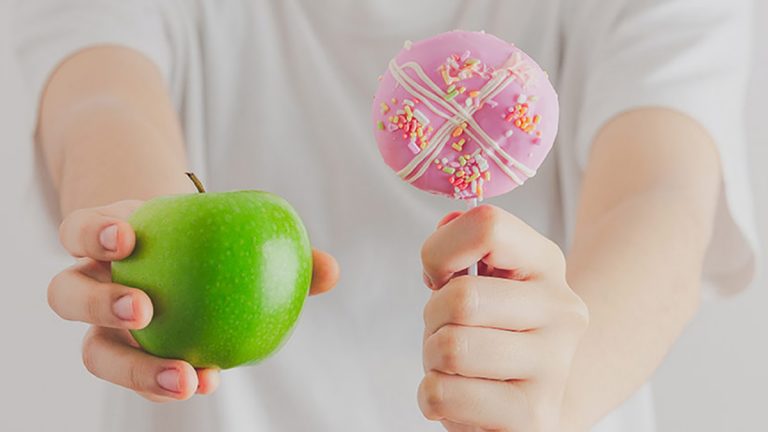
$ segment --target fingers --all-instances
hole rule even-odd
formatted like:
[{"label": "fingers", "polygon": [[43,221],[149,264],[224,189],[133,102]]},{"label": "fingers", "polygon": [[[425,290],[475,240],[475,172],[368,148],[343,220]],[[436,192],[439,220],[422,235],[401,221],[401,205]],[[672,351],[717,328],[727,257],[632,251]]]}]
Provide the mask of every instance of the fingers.
[{"label": "fingers", "polygon": [[165,399],[182,400],[191,397],[198,388],[198,374],[192,366],[180,360],[156,358],[127,344],[126,336],[118,334],[125,331],[92,327],[85,337],[83,345],[83,362],[89,372],[102,379],[152,397],[159,401]]},{"label": "fingers", "polygon": [[451,280],[440,290],[433,293],[424,309],[425,333],[428,336],[447,324],[496,328],[510,330],[524,331],[538,328],[548,322],[553,313],[552,308],[552,294],[538,285],[496,278],[459,276]]},{"label": "fingers", "polygon": [[425,340],[423,357],[425,370],[473,378],[482,378],[500,380],[521,380],[533,377],[539,369],[540,359],[535,356],[541,352],[538,338],[531,333],[484,328],[449,325],[441,328]]},{"label": "fingers", "polygon": [[[431,420],[441,420],[493,430],[533,430],[525,424],[527,404],[526,396],[515,382],[508,382],[459,377],[432,371],[427,373],[421,383],[418,392],[418,403],[425,417]],[[516,428],[509,427],[514,424]]]},{"label": "fingers", "polygon": [[422,257],[425,273],[435,288],[439,289],[456,273],[467,268],[473,263],[481,260],[493,268],[514,269],[521,279],[536,278],[542,273],[564,275],[565,264],[561,251],[555,244],[509,213],[490,205],[482,205],[459,216],[437,229],[426,241],[422,249]]},{"label": "fingers", "polygon": [[149,324],[153,311],[151,300],[143,291],[117,284],[100,282],[90,278],[84,274],[76,266],[63,271],[53,278],[48,288],[48,301],[51,308],[61,317],[68,320],[79,321],[105,327],[129,329],[140,329]]},{"label": "fingers", "polygon": [[312,282],[309,295],[315,295],[324,293],[332,289],[338,281],[339,275],[339,267],[337,262],[334,257],[327,253],[313,248],[313,269]]},{"label": "fingers", "polygon": [[205,395],[212,394],[218,387],[220,383],[220,371],[215,369],[198,369],[197,372],[198,379],[198,383],[197,394]]},{"label": "fingers", "polygon": [[126,221],[129,215],[141,205],[141,201],[123,201],[103,207],[77,210],[66,217],[62,223],[59,230],[61,243],[70,254],[76,257],[88,257],[101,261],[112,261],[125,258],[132,252],[135,241],[135,235],[131,227]]}]

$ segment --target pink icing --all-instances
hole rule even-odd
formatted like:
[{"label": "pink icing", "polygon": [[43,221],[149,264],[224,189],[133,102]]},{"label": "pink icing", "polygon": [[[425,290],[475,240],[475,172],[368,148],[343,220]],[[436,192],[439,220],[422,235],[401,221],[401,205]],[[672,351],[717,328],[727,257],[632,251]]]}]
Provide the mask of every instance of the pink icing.
[{"label": "pink icing", "polygon": [[[372,113],[375,137],[382,157],[393,170],[422,190],[459,199],[485,198],[502,194],[514,189],[536,172],[550,150],[557,132],[559,111],[557,95],[544,71],[520,49],[492,35],[477,32],[453,31],[406,45],[395,58],[397,78],[389,67],[382,77],[374,99]],[[468,122],[466,128],[457,129],[456,123],[449,123],[448,140],[438,140],[437,133],[449,121],[444,115],[462,125],[468,116],[481,130]],[[482,89],[490,90],[494,84],[506,86],[495,96],[475,102],[483,93]],[[431,88],[409,65],[414,62],[438,89]],[[471,98],[475,113],[467,113],[466,98]],[[424,160],[410,169],[404,169],[420,155]],[[444,148],[427,158],[440,142],[444,142]],[[441,68],[447,71],[453,88],[445,80]],[[454,107],[451,102],[456,102],[464,113]],[[422,94],[428,89],[431,98]],[[405,108],[405,100],[412,104]]]}]

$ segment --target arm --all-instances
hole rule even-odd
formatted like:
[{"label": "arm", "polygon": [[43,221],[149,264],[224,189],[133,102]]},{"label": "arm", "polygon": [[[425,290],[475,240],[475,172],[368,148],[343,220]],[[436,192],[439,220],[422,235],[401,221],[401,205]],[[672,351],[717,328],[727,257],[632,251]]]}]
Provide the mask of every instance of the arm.
[{"label": "arm", "polygon": [[[128,330],[143,328],[150,322],[153,311],[150,299],[142,290],[111,283],[110,262],[130,256],[136,237],[126,219],[146,199],[165,194],[194,192],[194,188],[184,174],[186,164],[179,124],[160,73],[151,62],[135,51],[114,47],[102,47],[84,50],[65,61],[52,75],[42,98],[38,137],[49,172],[59,195],[60,206],[64,219],[60,228],[61,243],[72,255],[82,259],[74,266],[64,270],[53,278],[48,289],[48,300],[52,309],[64,319],[86,322],[92,325],[83,343],[83,362],[91,373],[110,382],[129,388],[154,402],[186,399],[197,393],[205,394],[214,391],[218,383],[218,372],[210,369],[196,370],[186,361],[153,357],[139,349]],[[334,258],[315,250],[311,294],[327,291],[335,284],[338,270]]]},{"label": "arm", "polygon": [[697,309],[702,262],[712,229],[720,183],[719,162],[714,143],[696,122],[678,113],[661,109],[646,109],[625,114],[610,122],[595,140],[584,180],[573,247],[568,256],[568,283],[590,308],[590,325],[575,356],[565,398],[564,413],[582,428],[591,425],[629,396],[652,374]]},{"label": "arm", "polygon": [[[426,374],[419,390],[419,403],[427,419],[441,420],[449,431],[462,431],[473,425],[483,430],[584,431],[635,391],[650,375],[696,310],[699,276],[712,225],[719,184],[718,158],[712,142],[693,119],[663,109],[646,109],[623,114],[604,127],[594,144],[583,189],[574,245],[566,260],[554,244],[511,214],[489,206],[481,206],[462,215],[451,214],[425,243],[422,253],[427,284],[436,290],[425,307],[424,367]],[[480,277],[455,276],[476,260],[480,260]]]},{"label": "arm", "polygon": [[128,198],[145,199],[160,195],[195,191],[184,175],[186,162],[179,122],[167,93],[164,81],[156,67],[139,53],[126,48],[112,47],[99,47],[85,50],[69,58],[54,72],[42,97],[38,130],[38,137],[50,175],[57,190],[63,217],[77,209],[97,206]]}]

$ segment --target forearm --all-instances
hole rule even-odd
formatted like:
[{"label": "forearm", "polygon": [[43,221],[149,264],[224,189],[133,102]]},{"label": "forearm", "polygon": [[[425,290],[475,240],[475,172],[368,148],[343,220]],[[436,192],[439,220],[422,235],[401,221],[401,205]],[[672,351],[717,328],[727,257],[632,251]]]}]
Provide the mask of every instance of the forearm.
[{"label": "forearm", "polygon": [[583,299],[590,311],[590,324],[575,356],[564,402],[564,411],[569,421],[580,425],[579,429],[591,425],[637,390],[651,375],[694,314],[697,306],[701,262],[708,234],[694,224],[673,196],[644,196],[629,200],[608,213],[602,221],[574,247],[568,258],[568,280],[570,285]]},{"label": "forearm", "polygon": [[43,97],[38,128],[38,136],[50,175],[58,192],[61,211],[65,215],[75,209],[96,206],[123,199],[147,199],[158,195],[194,191],[184,175],[186,164],[178,123],[159,73],[148,61],[135,52],[118,48],[95,48],[78,54],[63,63],[52,76]]},{"label": "forearm", "polygon": [[563,406],[566,422],[577,425],[563,430],[585,430],[630,396],[650,377],[697,309],[702,262],[711,234],[720,179],[717,155],[712,142],[695,122],[679,114],[662,110],[645,110],[624,115],[616,120],[596,139],[583,186],[573,245],[568,256],[568,283],[587,305],[590,313],[590,324],[575,356]]}]

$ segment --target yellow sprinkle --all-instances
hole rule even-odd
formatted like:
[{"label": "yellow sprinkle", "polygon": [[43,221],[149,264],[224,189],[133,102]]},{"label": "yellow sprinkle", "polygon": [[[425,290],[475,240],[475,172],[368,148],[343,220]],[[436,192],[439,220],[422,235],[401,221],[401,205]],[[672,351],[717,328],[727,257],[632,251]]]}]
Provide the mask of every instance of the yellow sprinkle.
[{"label": "yellow sprinkle", "polygon": [[475,98],[479,95],[479,91],[475,91],[477,90],[469,92],[469,96],[473,98]]},{"label": "yellow sprinkle", "polygon": [[381,111],[382,113],[386,113],[388,112],[390,108],[389,107],[386,103],[382,102],[381,105]]},{"label": "yellow sprinkle", "polygon": [[442,78],[443,78],[446,85],[451,83],[450,77],[449,76],[445,68],[443,67],[441,67],[441,72]]},{"label": "yellow sprinkle", "polygon": [[484,174],[484,176],[486,181],[490,181],[491,177],[491,173],[490,171],[486,171]]},{"label": "yellow sprinkle", "polygon": [[459,152],[462,151],[462,147],[457,144],[458,143],[454,143],[450,146],[452,146],[452,148]]},{"label": "yellow sprinkle", "polygon": [[452,134],[452,137],[456,138],[463,134],[464,131],[463,127],[460,126],[455,128]]},{"label": "yellow sprinkle", "polygon": [[538,124],[540,122],[541,118],[542,117],[538,114],[536,114],[533,119],[533,123],[536,124]]},{"label": "yellow sprinkle", "polygon": [[461,87],[458,89],[460,94],[463,94],[466,90],[466,88],[465,87]]}]

